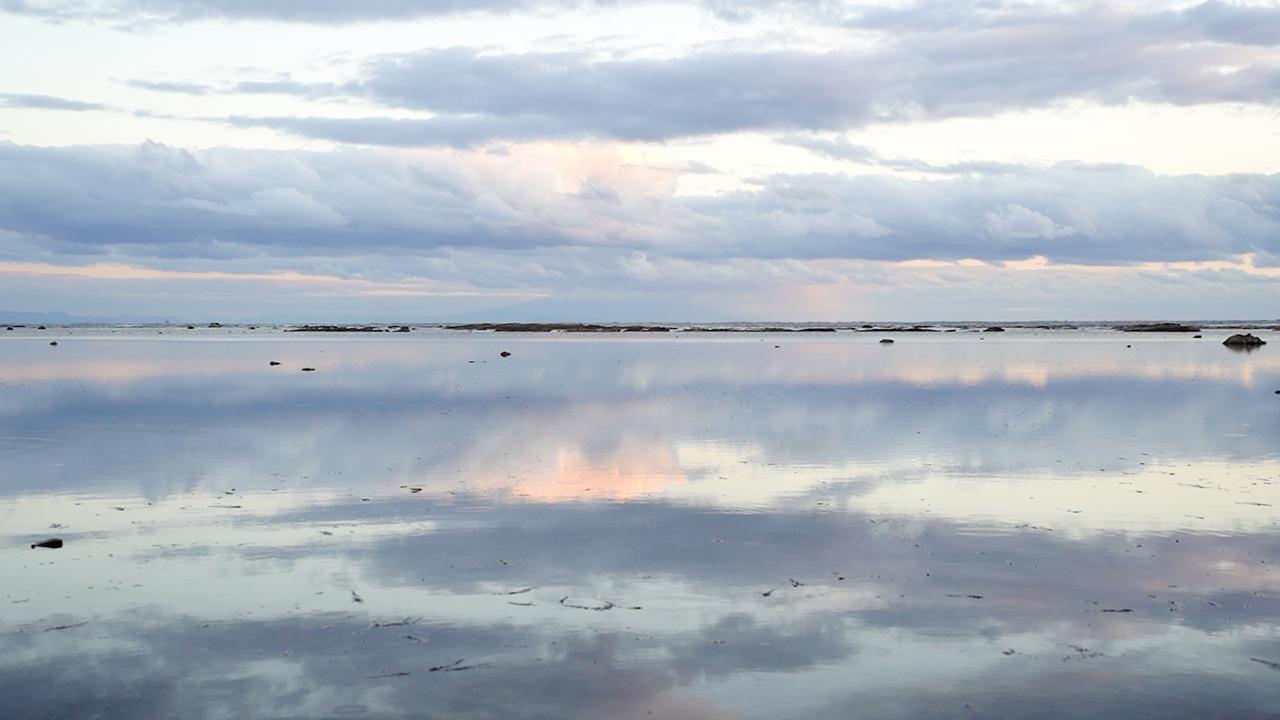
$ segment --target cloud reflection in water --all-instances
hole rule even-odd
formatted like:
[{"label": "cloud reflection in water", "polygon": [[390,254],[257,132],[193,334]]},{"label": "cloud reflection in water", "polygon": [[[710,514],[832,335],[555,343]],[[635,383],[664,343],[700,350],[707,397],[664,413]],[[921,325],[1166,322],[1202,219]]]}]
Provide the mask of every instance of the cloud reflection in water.
[{"label": "cloud reflection in water", "polygon": [[[1011,335],[988,343],[966,334],[879,346],[871,335],[821,338],[586,338],[420,335],[405,339],[216,341],[75,339],[49,364],[45,343],[5,340],[0,387],[0,574],[6,578],[0,612],[0,717],[510,717],[514,718],[1131,717],[1266,717],[1280,702],[1280,658],[1275,456],[1280,365],[1267,354],[1231,355],[1212,342]],[[68,542],[60,551],[33,551],[28,544],[54,533]]]}]

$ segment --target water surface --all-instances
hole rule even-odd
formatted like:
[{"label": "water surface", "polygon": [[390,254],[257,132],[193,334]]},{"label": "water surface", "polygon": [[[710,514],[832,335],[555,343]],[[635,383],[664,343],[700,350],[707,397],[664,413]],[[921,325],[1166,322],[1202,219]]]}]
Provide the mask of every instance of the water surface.
[{"label": "water surface", "polygon": [[[0,717],[203,718],[1052,718],[1275,717],[1280,704],[1279,553],[1280,333],[1259,332],[1273,344],[1251,353],[1229,352],[1221,337],[1081,331],[898,333],[888,346],[875,333],[600,335],[429,332],[349,338],[252,330],[56,329],[9,333],[0,348]],[[56,550],[29,547],[52,536],[66,543]]]}]

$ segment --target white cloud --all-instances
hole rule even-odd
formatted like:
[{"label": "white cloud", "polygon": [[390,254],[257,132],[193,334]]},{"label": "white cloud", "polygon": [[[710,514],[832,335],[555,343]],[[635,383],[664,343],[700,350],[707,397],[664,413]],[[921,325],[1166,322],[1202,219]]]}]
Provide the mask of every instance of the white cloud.
[{"label": "white cloud", "polygon": [[1069,236],[1075,234],[1075,228],[1060,226],[1044,215],[1017,204],[1009,204],[998,210],[986,212],[985,217],[987,234],[997,238],[1024,239],[1040,238],[1049,239],[1061,236]]},{"label": "white cloud", "polygon": [[346,219],[331,207],[294,188],[273,188],[253,191],[247,198],[220,203],[191,197],[180,199],[175,205],[205,211],[236,216],[261,221],[264,226],[283,225],[292,225],[304,227],[337,227],[346,223]]}]

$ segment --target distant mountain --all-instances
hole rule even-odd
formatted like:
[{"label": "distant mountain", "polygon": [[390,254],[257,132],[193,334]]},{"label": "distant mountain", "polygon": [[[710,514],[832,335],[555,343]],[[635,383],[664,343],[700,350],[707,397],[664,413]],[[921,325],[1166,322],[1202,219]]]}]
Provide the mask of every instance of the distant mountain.
[{"label": "distant mountain", "polygon": [[97,316],[77,316],[58,311],[48,312],[33,312],[0,310],[0,323],[13,324],[35,324],[60,325],[82,323],[157,323],[165,322],[163,318],[148,317],[125,315],[111,317]]}]

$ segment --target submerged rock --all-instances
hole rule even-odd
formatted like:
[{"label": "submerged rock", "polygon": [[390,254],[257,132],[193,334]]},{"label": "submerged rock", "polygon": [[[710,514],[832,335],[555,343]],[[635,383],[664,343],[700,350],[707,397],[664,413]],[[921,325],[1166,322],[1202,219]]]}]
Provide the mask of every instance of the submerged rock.
[{"label": "submerged rock", "polygon": [[1249,333],[1232,335],[1223,342],[1223,345],[1230,347],[1255,347],[1267,344],[1264,340]]},{"label": "submerged rock", "polygon": [[41,542],[32,544],[30,548],[44,548],[55,549],[62,548],[64,544],[63,540],[59,538],[51,538]]}]

